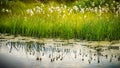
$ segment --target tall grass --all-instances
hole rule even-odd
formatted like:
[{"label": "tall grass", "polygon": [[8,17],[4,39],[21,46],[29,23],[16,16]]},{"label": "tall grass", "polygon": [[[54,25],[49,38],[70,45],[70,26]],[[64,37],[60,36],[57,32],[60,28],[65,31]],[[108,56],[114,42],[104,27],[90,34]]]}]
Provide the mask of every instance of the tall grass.
[{"label": "tall grass", "polygon": [[[113,18],[112,17],[108,19],[103,18],[101,19],[97,19],[96,16],[90,16],[91,17],[89,20],[89,18],[83,19],[78,19],[72,20],[69,16],[64,19],[62,18],[57,18],[53,16],[49,17],[42,17],[35,15],[37,16],[27,17],[16,16],[8,17],[9,18],[4,17],[0,19],[1,23],[0,28],[0,32],[3,33],[7,33],[16,35],[20,35],[18,34],[25,36],[32,36],[41,38],[45,37],[46,38],[63,38],[67,39],[72,38],[84,39],[91,40],[115,40],[120,39],[120,22],[119,17]],[[78,18],[82,16],[78,15],[77,16],[77,17],[73,15],[73,17],[74,17]],[[91,19],[91,18],[93,17],[93,19]],[[88,15],[90,15],[89,13]]]},{"label": "tall grass", "polygon": [[[78,9],[74,9],[73,7],[67,7],[64,5],[60,5],[55,3],[55,4],[48,3],[43,6],[37,4],[33,4],[32,7],[30,8],[29,9],[31,13],[31,9],[32,8],[37,5],[38,6],[40,6],[39,10],[41,10],[38,13],[36,9],[36,11],[33,11],[34,9],[32,9],[33,13],[34,12],[34,14],[30,13],[27,13],[26,10],[27,10],[25,6],[24,9],[21,14],[17,14],[11,13],[10,14],[6,16],[2,16],[0,19],[0,33],[7,33],[15,35],[30,36],[42,38],[61,38],[68,39],[72,38],[77,39],[96,40],[119,40],[120,38],[120,16],[118,13],[116,16],[115,12],[112,11],[99,13],[99,9],[97,12],[89,11],[83,11],[82,13],[82,8],[78,7]],[[55,6],[60,6],[62,7],[57,7],[61,9],[59,10],[58,8],[57,11]],[[72,12],[70,11],[72,8]],[[40,9],[41,7],[42,9],[42,10]],[[49,10],[50,8],[51,10]],[[51,8],[52,6],[52,9]]]}]

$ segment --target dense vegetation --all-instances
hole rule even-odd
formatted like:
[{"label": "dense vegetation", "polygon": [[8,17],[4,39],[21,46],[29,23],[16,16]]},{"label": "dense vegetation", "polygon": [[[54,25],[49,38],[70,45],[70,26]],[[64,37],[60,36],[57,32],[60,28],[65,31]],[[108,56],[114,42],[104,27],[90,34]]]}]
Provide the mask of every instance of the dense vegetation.
[{"label": "dense vegetation", "polygon": [[120,38],[120,2],[116,0],[112,1],[114,0],[1,0],[0,3],[0,33],[7,33],[16,35],[31,36],[42,38],[63,38],[67,39],[71,38],[78,39],[97,40],[119,40]]}]

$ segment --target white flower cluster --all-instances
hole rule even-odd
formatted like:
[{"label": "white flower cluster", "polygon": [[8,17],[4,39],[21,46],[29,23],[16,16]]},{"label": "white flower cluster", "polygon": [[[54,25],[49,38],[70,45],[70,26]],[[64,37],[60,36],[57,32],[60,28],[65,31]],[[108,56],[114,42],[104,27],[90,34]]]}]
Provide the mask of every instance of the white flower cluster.
[{"label": "white flower cluster", "polygon": [[11,10],[10,9],[6,9],[4,8],[0,11],[4,12],[11,13]]},{"label": "white flower cluster", "polygon": [[29,14],[30,16],[34,15],[34,13],[32,9],[28,9],[26,10],[27,14]]},{"label": "white flower cluster", "polygon": [[[96,3],[92,2],[92,7],[86,7],[88,6],[83,7],[80,5],[69,7],[65,5],[61,4],[60,6],[56,6],[52,7],[54,6],[47,7],[46,8],[44,4],[41,4],[41,6],[36,6],[36,7],[32,9],[28,9],[26,10],[27,14],[29,14],[31,16],[35,14],[39,14],[37,13],[42,14],[47,14],[45,15],[50,16],[50,14],[52,14],[57,13],[59,17],[60,16],[63,15],[64,18],[66,15],[70,15],[70,14],[78,12],[77,13],[85,14],[83,13],[88,12],[98,14],[98,16],[100,16],[104,13],[111,12],[111,8],[113,12],[118,16],[120,13],[120,4],[118,2],[113,2],[111,5],[107,4],[107,3],[103,6],[99,5],[98,7],[96,6],[95,8],[95,4]],[[117,5],[118,6],[114,6],[114,3]],[[3,12],[5,11],[4,9]]]},{"label": "white flower cluster", "polygon": [[79,11],[79,8],[77,6],[73,6],[73,8],[75,11]]},{"label": "white flower cluster", "polygon": [[31,16],[33,16],[36,12],[36,14],[43,13],[44,15],[44,11],[41,7],[37,6],[35,8],[31,9],[27,9],[26,12],[28,14]]},{"label": "white flower cluster", "polygon": [[35,13],[44,13],[43,9],[41,7],[37,6],[34,8],[33,9]]}]

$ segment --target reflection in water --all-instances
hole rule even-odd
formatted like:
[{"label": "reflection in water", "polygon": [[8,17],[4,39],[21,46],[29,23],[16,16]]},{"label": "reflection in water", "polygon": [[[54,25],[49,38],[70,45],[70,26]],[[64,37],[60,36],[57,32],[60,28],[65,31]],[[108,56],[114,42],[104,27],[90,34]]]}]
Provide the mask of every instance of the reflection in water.
[{"label": "reflection in water", "polygon": [[120,55],[118,58],[118,61],[120,61]]},{"label": "reflection in water", "polygon": [[[21,49],[23,50],[24,48],[25,52],[26,52],[26,54],[33,55],[36,56],[36,60],[40,60],[41,61],[42,60],[42,57],[41,56],[44,56],[46,55],[49,54],[48,58],[50,58],[50,60],[51,62],[58,61],[58,60],[61,60],[62,61],[64,57],[66,57],[66,55],[70,55],[71,58],[73,58],[74,57],[74,59],[81,57],[83,62],[84,61],[84,59],[87,59],[85,58],[86,57],[88,58],[88,63],[91,63],[91,61],[94,61],[93,59],[98,60],[95,62],[100,63],[102,59],[101,59],[101,57],[105,57],[106,59],[111,59],[109,61],[112,62],[113,55],[109,56],[110,58],[108,58],[108,54],[107,54],[103,56],[103,54],[101,54],[101,50],[98,50],[96,49],[96,53],[93,53],[90,49],[88,50],[89,52],[88,53],[85,53],[83,50],[85,50],[84,48],[83,50],[81,49],[80,50],[73,50],[73,49],[69,49],[69,48],[62,48],[62,47],[57,47],[57,46],[45,46],[45,44],[44,43],[38,43],[38,42],[8,42],[6,44],[7,47],[9,47],[9,53],[11,53],[13,49],[17,51],[19,51]],[[120,61],[120,56],[118,57],[118,61]],[[81,52],[81,50],[84,52]],[[80,53],[78,54],[78,53]],[[73,55],[73,54],[75,54]],[[92,55],[92,54],[94,54]],[[93,57],[93,56],[95,56]],[[116,56],[116,55],[115,56]],[[96,58],[96,59],[95,59]]]},{"label": "reflection in water", "polygon": [[[114,52],[116,53],[112,52],[112,47],[110,50],[110,47],[104,47],[100,48],[100,47],[94,49],[84,46],[78,45],[76,45],[80,47],[73,48],[75,47],[73,46],[61,46],[64,44],[60,43],[62,44],[58,43],[60,44],[55,43],[51,45],[47,44],[47,43],[31,42],[5,42],[7,43],[3,42],[6,44],[7,48],[9,48],[9,53],[13,53],[14,54],[16,52],[22,55],[24,52],[25,54],[23,55],[27,55],[25,56],[30,55],[36,57],[34,60],[38,61],[42,61],[41,62],[45,60],[47,58],[46,62],[50,61],[49,62],[63,61],[63,63],[65,62],[69,62],[73,61],[74,62],[78,62],[86,64],[98,64],[102,63],[100,64],[111,63],[119,63],[120,59],[120,55],[119,50],[118,48],[113,48],[119,53]],[[1,45],[0,48],[1,49],[3,48],[1,47],[6,45]],[[3,44],[2,42],[1,44]],[[104,49],[105,48],[107,49]]]}]

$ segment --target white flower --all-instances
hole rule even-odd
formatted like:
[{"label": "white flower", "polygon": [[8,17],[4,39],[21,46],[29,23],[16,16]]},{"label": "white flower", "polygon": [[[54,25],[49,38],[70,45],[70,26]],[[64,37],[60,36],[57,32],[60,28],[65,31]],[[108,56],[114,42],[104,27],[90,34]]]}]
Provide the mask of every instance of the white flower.
[{"label": "white flower", "polygon": [[113,4],[110,5],[113,6]]},{"label": "white flower", "polygon": [[11,13],[11,10],[8,10],[9,13]]},{"label": "white flower", "polygon": [[99,10],[99,16],[103,15],[102,14],[102,10],[100,8]]},{"label": "white flower", "polygon": [[120,9],[118,8],[120,8],[120,4],[118,4],[116,8]]},{"label": "white flower", "polygon": [[9,12],[8,8],[7,10],[6,8],[6,12]]},{"label": "white flower", "polygon": [[98,8],[96,6],[94,10],[95,12],[96,14],[98,12]]},{"label": "white flower", "polygon": [[65,10],[63,10],[63,13],[65,13]]},{"label": "white flower", "polygon": [[64,5],[64,9],[68,8],[66,7],[68,6]]},{"label": "white flower", "polygon": [[118,18],[119,12],[119,11],[116,11],[116,15]]},{"label": "white flower", "polygon": [[5,12],[6,10],[4,8],[0,11]]},{"label": "white flower", "polygon": [[44,4],[41,4],[41,7],[44,7]]},{"label": "white flower", "polygon": [[36,9],[42,9],[38,6],[36,6]]},{"label": "white flower", "polygon": [[76,12],[77,11],[79,10],[77,6],[73,6],[73,8]]},{"label": "white flower", "polygon": [[113,7],[113,8],[114,13],[116,8],[114,7]]},{"label": "white flower", "polygon": [[115,3],[115,1],[112,2]]},{"label": "white flower", "polygon": [[79,12],[84,13],[84,8],[81,8],[81,11]]},{"label": "white flower", "polygon": [[102,8],[102,11],[105,11],[105,8]]},{"label": "white flower", "polygon": [[50,7],[49,9],[50,13],[53,13],[54,9],[54,7]]},{"label": "white flower", "polygon": [[101,6],[99,4],[99,9],[101,9]]},{"label": "white flower", "polygon": [[34,8],[33,9],[36,13],[40,13],[43,12],[43,9],[38,6],[37,6]]},{"label": "white flower", "polygon": [[11,10],[7,9],[4,9],[4,8],[0,11],[4,12],[11,13]]},{"label": "white flower", "polygon": [[28,9],[26,10],[27,14],[29,14],[30,16],[34,15],[34,13],[32,9]]},{"label": "white flower", "polygon": [[92,12],[94,12],[94,9],[92,8],[89,10]]},{"label": "white flower", "polygon": [[58,10],[61,8],[58,6],[55,8]]},{"label": "white flower", "polygon": [[95,3],[93,1],[92,6],[95,6]]},{"label": "white flower", "polygon": [[56,10],[59,12],[57,13],[61,13],[61,11],[60,7],[56,7]]},{"label": "white flower", "polygon": [[109,5],[106,3],[105,5],[108,7]]},{"label": "white flower", "polygon": [[68,9],[70,15],[73,11],[73,9]]},{"label": "white flower", "polygon": [[106,14],[109,10],[109,8],[105,8],[105,9]]}]

